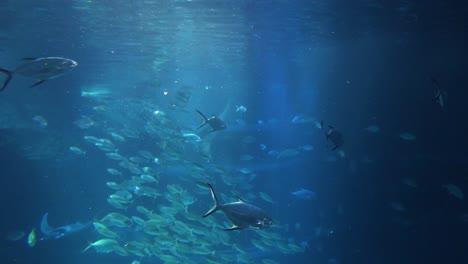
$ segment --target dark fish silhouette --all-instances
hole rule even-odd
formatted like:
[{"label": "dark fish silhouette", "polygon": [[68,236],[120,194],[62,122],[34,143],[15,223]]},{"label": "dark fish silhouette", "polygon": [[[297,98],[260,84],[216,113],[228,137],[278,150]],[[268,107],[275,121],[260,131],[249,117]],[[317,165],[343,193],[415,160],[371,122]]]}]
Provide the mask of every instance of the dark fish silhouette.
[{"label": "dark fish silhouette", "polygon": [[336,150],[337,148],[342,146],[344,143],[341,132],[340,132],[334,128],[335,127],[329,125],[329,129],[327,133],[326,132],[326,137],[327,141],[331,141],[334,145],[334,146],[332,149],[332,151]]},{"label": "dark fish silhouette", "polygon": [[443,99],[447,97],[447,92],[441,88],[439,84],[435,78],[431,77],[430,77],[433,83],[436,87],[437,89],[435,92],[434,96],[433,101],[437,102],[441,107],[443,110],[445,107],[445,99]]},{"label": "dark fish silhouette", "polygon": [[228,231],[237,230],[251,228],[256,229],[260,229],[270,227],[272,224],[272,220],[270,216],[264,211],[258,207],[248,203],[239,197],[237,202],[235,202],[224,204],[220,204],[211,185],[207,183],[206,185],[210,188],[211,194],[215,204],[203,217],[206,217],[219,210],[223,211],[233,224],[233,226],[224,230]]},{"label": "dark fish silhouette", "polygon": [[71,70],[79,64],[75,61],[70,59],[58,57],[45,57],[43,58],[24,58],[25,62],[16,67],[14,70],[8,70],[0,68],[0,72],[1,72],[7,75],[7,78],[3,82],[3,83],[0,87],[0,92],[4,90],[12,78],[13,74],[16,74],[35,79],[37,81],[30,87],[34,87],[43,83],[44,81],[56,78]]},{"label": "dark fish silhouette", "polygon": [[209,132],[214,132],[214,131],[226,129],[227,127],[224,121],[223,121],[215,116],[209,117],[211,118],[206,118],[206,117],[203,113],[198,110],[195,111],[203,118],[203,122],[202,123],[199,127],[200,128],[207,124],[212,128],[212,131]]},{"label": "dark fish silhouette", "polygon": [[90,227],[90,223],[84,223],[84,224],[79,222],[72,224],[62,226],[58,227],[51,227],[48,223],[48,213],[45,213],[42,218],[41,222],[40,229],[44,236],[42,239],[58,239],[63,237],[69,234],[78,232]]}]

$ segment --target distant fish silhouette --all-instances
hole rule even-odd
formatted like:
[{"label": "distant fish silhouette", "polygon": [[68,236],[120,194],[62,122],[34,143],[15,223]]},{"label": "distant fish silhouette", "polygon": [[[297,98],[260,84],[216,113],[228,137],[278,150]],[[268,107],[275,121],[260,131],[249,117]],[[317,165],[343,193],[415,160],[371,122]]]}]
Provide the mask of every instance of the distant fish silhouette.
[{"label": "distant fish silhouette", "polygon": [[304,200],[308,200],[312,199],[316,197],[316,193],[312,191],[307,189],[302,188],[296,191],[291,193],[292,195],[298,199]]},{"label": "distant fish silhouette", "polygon": [[333,151],[340,147],[344,144],[344,140],[343,140],[341,132],[340,132],[334,128],[335,127],[329,125],[329,129],[327,133],[326,132],[326,137],[327,141],[331,141],[334,145],[332,149],[332,151]]},{"label": "distant fish silhouette", "polygon": [[45,213],[42,218],[40,226],[40,230],[44,236],[41,240],[52,239],[58,239],[63,237],[69,234],[78,232],[83,230],[89,227],[91,223],[84,223],[84,224],[79,222],[72,224],[62,226],[58,227],[51,227],[48,223],[48,213]]},{"label": "distant fish silhouette", "polygon": [[437,102],[441,107],[443,109],[445,109],[445,98],[447,97],[447,93],[445,90],[441,89],[439,84],[435,78],[431,77],[431,79],[434,85],[436,86],[437,90],[435,91],[433,101]]}]

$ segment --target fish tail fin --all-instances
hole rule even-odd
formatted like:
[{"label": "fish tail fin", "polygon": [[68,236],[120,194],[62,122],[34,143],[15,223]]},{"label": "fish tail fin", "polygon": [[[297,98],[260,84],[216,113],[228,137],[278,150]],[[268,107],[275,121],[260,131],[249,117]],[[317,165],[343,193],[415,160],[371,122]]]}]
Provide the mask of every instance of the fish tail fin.
[{"label": "fish tail fin", "polygon": [[93,246],[92,242],[91,244],[90,242],[89,245],[80,253],[83,253],[87,251],[87,250]]},{"label": "fish tail fin", "polygon": [[201,128],[202,127],[207,123],[208,119],[206,117],[201,111],[197,110],[196,111],[203,119],[203,121],[198,128]]},{"label": "fish tail fin", "polygon": [[213,188],[211,185],[212,184],[207,183],[207,185],[210,189],[212,197],[214,202],[214,206],[206,213],[202,216],[205,217],[206,217],[210,215],[219,209],[219,203]]},{"label": "fish tail fin", "polygon": [[48,223],[48,213],[46,212],[43,216],[41,221],[40,228],[41,232],[45,235],[49,235],[53,230],[53,229]]},{"label": "fish tail fin", "polygon": [[12,77],[12,72],[8,70],[0,68],[0,72],[6,74],[7,76],[5,80],[4,80],[2,85],[0,87],[0,92],[4,90],[10,81]]}]

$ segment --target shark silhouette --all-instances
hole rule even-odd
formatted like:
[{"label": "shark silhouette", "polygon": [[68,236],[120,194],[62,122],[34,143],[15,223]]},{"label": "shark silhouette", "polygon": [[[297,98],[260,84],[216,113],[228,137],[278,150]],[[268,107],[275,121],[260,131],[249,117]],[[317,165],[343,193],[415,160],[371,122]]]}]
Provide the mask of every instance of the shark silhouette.
[{"label": "shark silhouette", "polygon": [[90,222],[86,223],[81,223],[79,222],[67,225],[56,227],[51,227],[48,223],[48,213],[45,213],[42,218],[40,226],[40,230],[44,236],[41,240],[54,239],[58,239],[70,234],[78,232],[90,227],[91,223]]}]

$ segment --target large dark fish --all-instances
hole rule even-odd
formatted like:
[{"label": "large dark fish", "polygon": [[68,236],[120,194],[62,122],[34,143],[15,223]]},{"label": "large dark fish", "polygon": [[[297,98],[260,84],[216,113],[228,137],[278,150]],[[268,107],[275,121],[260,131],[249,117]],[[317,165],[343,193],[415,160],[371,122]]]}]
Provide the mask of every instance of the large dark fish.
[{"label": "large dark fish", "polygon": [[210,184],[205,184],[210,188],[211,194],[215,204],[203,217],[206,217],[219,210],[223,211],[233,224],[233,226],[224,230],[228,231],[237,230],[249,228],[258,229],[266,228],[272,226],[272,220],[270,216],[264,211],[258,207],[248,203],[243,200],[239,197],[236,198],[240,199],[236,202],[229,203],[220,205],[218,200],[212,187]]},{"label": "large dark fish", "polygon": [[71,70],[79,64],[75,61],[70,59],[58,57],[45,57],[43,58],[25,58],[25,62],[16,67],[14,70],[8,70],[0,68],[0,72],[1,72],[7,75],[7,78],[3,82],[3,83],[0,87],[0,92],[4,90],[10,81],[14,73],[22,76],[35,79],[37,81],[30,87],[34,87],[43,83],[44,81],[56,78]]},{"label": "large dark fish", "polygon": [[195,111],[203,118],[203,122],[202,123],[199,127],[200,128],[207,124],[209,124],[212,129],[213,130],[209,132],[214,132],[214,131],[226,129],[227,127],[224,121],[223,121],[215,116],[209,117],[211,118],[206,118],[206,117],[203,113],[198,110]]},{"label": "large dark fish", "polygon": [[48,223],[48,213],[45,213],[42,218],[41,222],[40,229],[44,236],[42,239],[58,239],[63,237],[69,234],[78,232],[90,227],[90,223],[84,223],[84,224],[79,222],[72,224],[62,226],[58,227],[51,227]]}]

